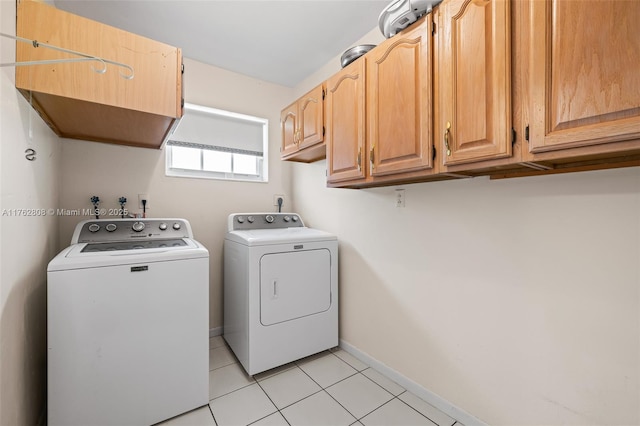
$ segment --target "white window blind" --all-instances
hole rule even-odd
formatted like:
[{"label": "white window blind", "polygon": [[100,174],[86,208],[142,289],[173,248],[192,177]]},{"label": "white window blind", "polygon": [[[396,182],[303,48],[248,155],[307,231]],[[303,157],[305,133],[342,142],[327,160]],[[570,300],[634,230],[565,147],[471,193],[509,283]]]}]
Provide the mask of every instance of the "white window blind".
[{"label": "white window blind", "polygon": [[176,129],[169,139],[168,145],[188,146],[254,155],[263,155],[267,120],[260,118],[186,103],[184,115]]}]

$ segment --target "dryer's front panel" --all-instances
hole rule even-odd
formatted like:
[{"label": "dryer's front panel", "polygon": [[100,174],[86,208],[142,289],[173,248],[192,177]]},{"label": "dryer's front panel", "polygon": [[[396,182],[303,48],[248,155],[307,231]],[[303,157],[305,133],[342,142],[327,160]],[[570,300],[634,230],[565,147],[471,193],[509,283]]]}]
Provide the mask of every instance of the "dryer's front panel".
[{"label": "dryer's front panel", "polygon": [[327,311],[331,306],[331,252],[326,249],[310,250],[266,254],[260,258],[260,320],[262,325],[268,326]]}]

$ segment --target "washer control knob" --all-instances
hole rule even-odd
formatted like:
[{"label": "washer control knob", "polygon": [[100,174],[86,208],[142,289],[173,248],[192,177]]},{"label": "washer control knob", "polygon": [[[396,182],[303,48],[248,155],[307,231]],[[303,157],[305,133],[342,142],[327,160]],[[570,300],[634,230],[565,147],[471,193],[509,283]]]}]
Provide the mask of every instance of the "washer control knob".
[{"label": "washer control knob", "polygon": [[284,222],[289,222],[291,218],[288,216],[284,216],[283,218]]},{"label": "washer control knob", "polygon": [[292,220],[293,222],[297,222],[298,221],[298,217],[294,215],[293,217],[292,215]]},{"label": "washer control knob", "polygon": [[107,224],[105,228],[108,232],[112,232],[116,230],[117,229],[117,225],[110,223],[111,224]]},{"label": "washer control knob", "polygon": [[141,232],[145,228],[145,224],[142,222],[134,222],[132,226],[133,231],[137,232]]},{"label": "washer control knob", "polygon": [[161,231],[165,231],[167,228],[167,224],[163,222],[159,224],[159,228]]},{"label": "washer control knob", "polygon": [[100,230],[100,225],[94,223],[90,225],[89,224],[88,230],[93,233],[94,233]]},{"label": "washer control knob", "polygon": [[243,216],[237,216],[236,221],[237,219],[237,222],[241,224],[244,223],[245,219]]},{"label": "washer control knob", "polygon": [[271,215],[266,215],[265,218],[266,222],[271,223],[275,222],[274,221],[274,217]]},{"label": "washer control knob", "polygon": [[181,229],[181,224],[177,222],[172,225],[172,227],[175,231],[176,229],[176,231]]},{"label": "washer control knob", "polygon": [[247,219],[248,222],[250,223],[254,223],[254,217],[252,216],[248,216]]}]

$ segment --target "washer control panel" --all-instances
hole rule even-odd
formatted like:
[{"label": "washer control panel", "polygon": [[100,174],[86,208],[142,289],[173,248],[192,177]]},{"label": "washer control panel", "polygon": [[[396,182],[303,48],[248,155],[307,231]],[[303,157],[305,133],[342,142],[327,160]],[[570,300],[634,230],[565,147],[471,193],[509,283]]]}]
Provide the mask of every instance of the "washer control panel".
[{"label": "washer control panel", "polygon": [[174,239],[181,238],[193,238],[190,226],[185,219],[156,219],[139,218],[135,219],[102,219],[90,220],[80,223],[77,227],[73,237],[72,244],[79,243],[124,241],[133,240]]},{"label": "washer control panel", "polygon": [[228,231],[241,230],[266,229],[272,229],[298,227],[303,227],[305,226],[299,215],[294,213],[237,213],[229,215],[228,226]]}]

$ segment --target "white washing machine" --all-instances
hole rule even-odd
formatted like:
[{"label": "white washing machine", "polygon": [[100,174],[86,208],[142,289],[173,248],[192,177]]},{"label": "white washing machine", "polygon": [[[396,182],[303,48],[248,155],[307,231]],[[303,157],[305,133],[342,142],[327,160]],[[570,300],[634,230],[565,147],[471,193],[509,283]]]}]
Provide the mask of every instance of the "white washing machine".
[{"label": "white washing machine", "polygon": [[208,378],[209,366],[209,252],[194,239],[189,223],[182,219],[105,219],[84,221],[76,226],[70,247],[66,248],[49,263],[47,288],[48,410],[48,425],[150,425],[207,404],[209,400]]},{"label": "white washing machine", "polygon": [[301,217],[292,213],[255,213],[251,214],[231,214],[228,219],[228,230],[224,244],[224,337],[248,374],[252,375],[322,351],[338,345],[338,242],[335,236],[322,231],[305,227]]}]

